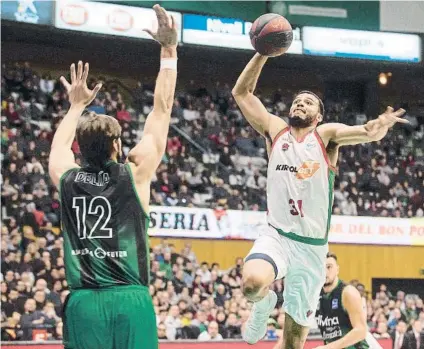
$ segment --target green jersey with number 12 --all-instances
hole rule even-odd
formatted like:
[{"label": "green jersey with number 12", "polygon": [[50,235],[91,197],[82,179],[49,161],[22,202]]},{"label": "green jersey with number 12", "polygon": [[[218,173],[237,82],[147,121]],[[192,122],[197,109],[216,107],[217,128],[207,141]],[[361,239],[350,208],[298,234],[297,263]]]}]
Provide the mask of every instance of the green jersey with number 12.
[{"label": "green jersey with number 12", "polygon": [[60,191],[62,218],[62,227],[64,238],[64,253],[67,282],[71,289],[106,287],[120,285],[149,285],[149,260],[148,237],[147,233],[149,222],[149,218],[142,208],[135,188],[131,170],[128,164],[125,165],[110,161],[100,169],[87,167],[71,169],[62,176],[60,183]]}]

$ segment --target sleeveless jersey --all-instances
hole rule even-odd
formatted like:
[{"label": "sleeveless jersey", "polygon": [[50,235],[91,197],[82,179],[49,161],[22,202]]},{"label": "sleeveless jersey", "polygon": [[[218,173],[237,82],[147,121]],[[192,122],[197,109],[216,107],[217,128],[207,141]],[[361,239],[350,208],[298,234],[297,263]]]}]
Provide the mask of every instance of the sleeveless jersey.
[{"label": "sleeveless jersey", "polygon": [[298,141],[290,134],[290,128],[286,128],[279,133],[274,140],[269,158],[267,177],[268,224],[277,230],[280,234],[297,241],[314,245],[325,245],[328,240],[333,199],[333,190],[335,174],[335,169],[330,164],[323,142],[315,129],[305,136],[303,140]]},{"label": "sleeveless jersey", "polygon": [[62,177],[60,183],[60,189],[62,220],[62,228],[64,236],[64,256],[67,282],[71,289],[86,288],[95,288],[122,285],[149,285],[149,253],[147,232],[149,223],[149,218],[142,208],[134,184],[131,170],[128,164],[124,165],[109,161],[101,170],[87,167],[72,169],[66,172]]},{"label": "sleeveless jersey", "polygon": [[[340,280],[337,286],[332,292],[326,294],[322,289],[318,309],[316,313],[317,323],[325,344],[336,341],[344,336],[353,328],[350,321],[349,316],[342,303],[342,294],[343,290],[347,285]],[[351,349],[366,349],[370,347],[365,339],[348,348]]]}]

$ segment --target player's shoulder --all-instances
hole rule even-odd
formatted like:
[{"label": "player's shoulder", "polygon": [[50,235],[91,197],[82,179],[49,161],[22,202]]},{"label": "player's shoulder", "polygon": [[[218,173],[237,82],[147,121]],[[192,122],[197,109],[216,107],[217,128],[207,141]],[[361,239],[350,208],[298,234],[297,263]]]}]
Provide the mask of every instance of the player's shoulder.
[{"label": "player's shoulder", "polygon": [[281,118],[273,114],[269,113],[270,117],[269,126],[269,130],[268,134],[273,144],[275,142],[278,137],[277,136],[283,132],[289,129],[289,125]]},{"label": "player's shoulder", "polygon": [[346,126],[347,125],[345,125],[341,123],[326,123],[319,125],[316,129],[316,131],[320,137],[323,141],[326,146],[334,136],[338,130]]},{"label": "player's shoulder", "polygon": [[351,300],[360,299],[361,297],[359,291],[353,286],[349,284],[346,284],[343,289],[342,294],[343,299],[346,300]]}]

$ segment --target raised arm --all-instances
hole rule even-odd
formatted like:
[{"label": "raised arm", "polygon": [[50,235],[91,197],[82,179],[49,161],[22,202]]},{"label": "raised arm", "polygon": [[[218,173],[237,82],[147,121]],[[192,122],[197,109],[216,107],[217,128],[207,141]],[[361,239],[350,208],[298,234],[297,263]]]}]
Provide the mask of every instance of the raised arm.
[{"label": "raised arm", "polygon": [[378,141],[385,137],[389,129],[397,123],[408,123],[407,119],[402,119],[401,116],[405,113],[405,109],[399,109],[396,111],[391,107],[387,107],[386,111],[376,119],[368,121],[366,124],[358,126],[349,126],[338,123],[331,123],[322,125],[317,128],[317,130],[326,145],[331,141],[340,146],[347,145],[353,145]]},{"label": "raised arm", "polygon": [[158,21],[158,32],[153,34],[150,30],[146,30],[153,38],[161,44],[161,64],[160,71],[157,78],[154,94],[154,102],[153,109],[147,118],[143,131],[143,136],[140,142],[129,152],[127,162],[129,162],[136,182],[139,187],[139,192],[144,196],[140,198],[143,202],[143,206],[147,207],[149,199],[147,194],[144,194],[148,189],[151,180],[165,152],[176,83],[177,73],[177,35],[176,24],[174,18],[169,16],[163,8],[155,4],[154,9],[156,13]]},{"label": "raised arm", "polygon": [[79,167],[75,162],[74,154],[71,149],[72,144],[74,140],[78,121],[87,105],[89,105],[95,97],[102,85],[98,83],[93,90],[89,90],[86,83],[90,65],[86,62],[83,68],[83,62],[79,61],[77,72],[73,63],[70,68],[71,84],[62,76],[60,80],[66,89],[68,94],[69,100],[71,105],[69,110],[60,124],[54,136],[51,148],[49,160],[49,174],[53,183],[58,187],[60,183],[60,177],[67,171],[72,168]]},{"label": "raised arm", "polygon": [[268,58],[257,53],[256,53],[247,65],[239,77],[235,86],[232,91],[232,93],[238,105],[246,119],[255,130],[267,138],[273,140],[278,133],[283,129],[287,127],[287,124],[280,118],[268,112],[260,100],[253,94],[261,71]]}]

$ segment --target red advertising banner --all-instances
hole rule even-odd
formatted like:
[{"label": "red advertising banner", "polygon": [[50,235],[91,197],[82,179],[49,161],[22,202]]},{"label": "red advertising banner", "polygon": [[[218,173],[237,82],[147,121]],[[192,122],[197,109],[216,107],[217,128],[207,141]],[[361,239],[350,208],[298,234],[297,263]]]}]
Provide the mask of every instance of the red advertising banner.
[{"label": "red advertising banner", "polygon": [[[191,342],[183,341],[177,341],[173,342],[161,342],[158,349],[215,349],[219,343],[219,349],[252,349],[252,346],[243,342],[229,342],[225,341],[219,342],[207,342],[189,341]],[[9,349],[63,349],[63,345],[55,344],[29,343],[27,344],[15,344],[8,342],[10,343],[2,343],[2,346],[6,347]],[[255,344],[254,349],[271,349],[275,346],[276,342],[262,341]],[[316,340],[310,340],[305,343],[304,349],[312,349],[323,344],[322,341]],[[392,349],[392,343],[391,339],[382,339],[378,341],[383,349]]]}]

